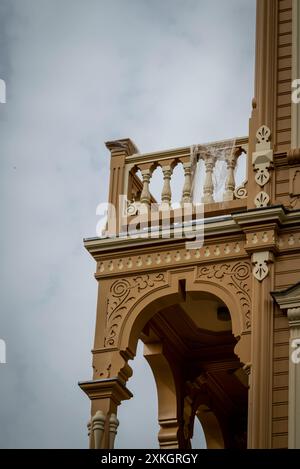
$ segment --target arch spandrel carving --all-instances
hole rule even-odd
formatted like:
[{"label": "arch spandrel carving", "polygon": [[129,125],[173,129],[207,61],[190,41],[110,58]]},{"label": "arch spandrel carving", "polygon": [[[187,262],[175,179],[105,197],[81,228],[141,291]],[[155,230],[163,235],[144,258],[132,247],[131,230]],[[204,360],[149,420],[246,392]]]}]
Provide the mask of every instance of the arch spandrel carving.
[{"label": "arch spandrel carving", "polygon": [[138,303],[140,299],[167,285],[167,275],[163,272],[155,273],[145,274],[118,279],[112,282],[107,300],[106,334],[105,335],[105,347],[115,347],[117,344],[121,326],[132,308]]}]

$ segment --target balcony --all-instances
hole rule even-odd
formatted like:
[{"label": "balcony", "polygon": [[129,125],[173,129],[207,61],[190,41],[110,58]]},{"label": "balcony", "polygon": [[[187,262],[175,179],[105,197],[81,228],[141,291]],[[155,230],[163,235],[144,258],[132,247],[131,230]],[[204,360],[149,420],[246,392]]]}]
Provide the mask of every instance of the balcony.
[{"label": "balcony", "polygon": [[[247,191],[247,167],[248,137],[232,139],[151,153],[140,153],[131,140],[127,139],[105,143],[111,154],[111,165],[109,199],[110,205],[108,216],[108,227],[105,231],[104,237],[113,233],[120,234],[139,227],[148,228],[151,218],[151,227],[166,224],[163,220],[167,218],[170,225],[182,220],[182,211],[188,207],[191,221],[197,219],[200,207],[204,218],[227,214],[246,207]],[[176,184],[177,200],[173,199],[172,188]],[[153,179],[155,194],[150,186]],[[161,178],[154,177],[160,171]]]}]

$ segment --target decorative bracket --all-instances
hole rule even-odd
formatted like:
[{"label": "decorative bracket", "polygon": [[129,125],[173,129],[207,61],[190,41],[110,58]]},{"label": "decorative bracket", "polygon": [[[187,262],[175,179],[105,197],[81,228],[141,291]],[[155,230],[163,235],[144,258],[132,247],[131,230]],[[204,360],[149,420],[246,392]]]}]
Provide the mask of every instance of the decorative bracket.
[{"label": "decorative bracket", "polygon": [[300,306],[294,306],[296,307],[288,308],[287,310],[287,314],[290,326],[291,327],[295,326],[299,327],[300,325]]},{"label": "decorative bracket", "polygon": [[[271,144],[270,140],[271,132],[267,126],[263,125],[258,130],[256,134],[257,143],[256,144],[256,151],[252,155],[252,162],[255,173],[255,180],[258,185],[262,188],[269,182],[271,176],[270,171],[273,165],[273,151],[271,148]],[[270,199],[269,195],[264,191],[260,191],[256,196],[254,200],[254,204],[259,208],[268,206]]]},{"label": "decorative bracket", "polygon": [[273,160],[273,152],[271,149],[270,135],[271,135],[270,129],[266,126],[262,125],[258,130],[256,134],[257,142],[256,147],[256,151],[252,155],[252,162],[254,169],[256,173],[255,178],[256,183],[261,187],[263,187],[269,181],[270,177],[270,169],[272,168]]},{"label": "decorative bracket", "polygon": [[255,180],[258,185],[262,188],[270,179],[270,169],[272,168],[273,158],[273,153],[272,149],[267,151],[257,151],[253,153],[252,158],[252,162],[254,167],[254,171],[256,172],[255,176]]},{"label": "decorative bracket", "polygon": [[253,269],[253,274],[255,278],[259,281],[260,281],[264,280],[267,276],[269,272],[269,268],[268,264],[272,263],[273,261],[273,253],[272,253],[268,251],[263,251],[259,252],[256,252],[252,254],[252,262],[254,266]]},{"label": "decorative bracket", "polygon": [[254,200],[254,202],[257,208],[266,207],[268,206],[270,199],[269,195],[264,191],[260,191],[256,196]]}]

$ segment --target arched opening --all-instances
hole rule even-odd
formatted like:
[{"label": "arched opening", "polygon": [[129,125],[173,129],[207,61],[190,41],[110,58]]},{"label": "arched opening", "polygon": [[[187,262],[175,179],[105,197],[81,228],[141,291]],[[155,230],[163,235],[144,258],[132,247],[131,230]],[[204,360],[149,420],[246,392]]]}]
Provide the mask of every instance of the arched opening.
[{"label": "arched opening", "polygon": [[195,418],[193,433],[193,436],[191,442],[192,449],[207,449],[207,446],[206,439],[202,424],[198,418]]},{"label": "arched opening", "polygon": [[233,333],[232,314],[224,300],[208,291],[186,291],[183,284],[181,294],[175,296],[168,302],[161,302],[161,307],[152,304],[152,314],[150,314],[151,304],[146,308],[148,320],[143,322],[139,316],[138,322],[141,327],[139,337],[144,344],[144,355],[152,370],[156,383],[158,403],[158,418],[160,429],[158,437],[161,448],[191,448],[193,444],[191,441],[195,432],[195,420],[199,419],[205,436],[205,444],[200,447],[215,448],[246,448],[247,441],[248,378],[239,357],[234,352],[238,339]]},{"label": "arched opening", "polygon": [[236,188],[237,188],[243,185],[247,179],[247,157],[246,153],[240,153],[242,154],[238,157],[235,172],[235,178]]},{"label": "arched opening", "polygon": [[172,205],[173,208],[181,207],[180,206],[182,199],[182,193],[184,185],[184,173],[183,166],[181,162],[180,162],[174,167],[171,180]]},{"label": "arched opening", "polygon": [[163,183],[163,174],[161,166],[157,166],[153,171],[149,186],[149,190],[151,194],[155,199],[158,204],[161,204],[161,198]]},{"label": "arched opening", "polygon": [[130,380],[130,389],[134,396],[134,398],[128,401],[119,407],[118,414],[118,418],[121,423],[118,432],[118,436],[115,447],[116,449],[133,448],[144,448],[153,449],[158,448],[157,436],[159,429],[159,425],[157,419],[157,401],[156,384],[151,369],[144,358],[143,353],[143,343],[139,341],[135,358],[131,364],[133,372],[133,376]]}]

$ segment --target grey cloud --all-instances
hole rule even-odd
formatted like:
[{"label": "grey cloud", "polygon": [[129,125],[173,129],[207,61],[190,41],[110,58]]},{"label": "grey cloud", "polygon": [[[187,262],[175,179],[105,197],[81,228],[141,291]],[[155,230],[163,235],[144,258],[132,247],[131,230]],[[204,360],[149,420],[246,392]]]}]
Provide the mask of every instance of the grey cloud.
[{"label": "grey cloud", "polygon": [[[82,247],[82,237],[95,236],[97,203],[107,199],[109,158],[103,142],[109,139],[131,136],[143,151],[186,145],[246,134],[252,96],[255,0],[143,0],[88,0],[1,0],[0,7],[1,78],[7,79],[8,103],[0,106],[0,197],[2,220],[0,236],[1,246],[1,300],[0,335],[7,343],[7,365],[0,365],[0,446],[5,447],[86,447],[86,426],[90,404],[75,384],[78,380],[89,379],[96,304],[96,283],[93,278],[94,264]],[[136,399],[121,405],[118,446],[156,446],[156,398],[153,378],[141,357],[134,362],[137,373],[128,384],[136,393]],[[142,405],[145,396],[149,405]]]}]

